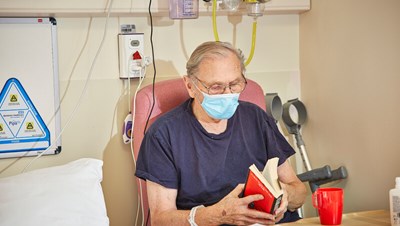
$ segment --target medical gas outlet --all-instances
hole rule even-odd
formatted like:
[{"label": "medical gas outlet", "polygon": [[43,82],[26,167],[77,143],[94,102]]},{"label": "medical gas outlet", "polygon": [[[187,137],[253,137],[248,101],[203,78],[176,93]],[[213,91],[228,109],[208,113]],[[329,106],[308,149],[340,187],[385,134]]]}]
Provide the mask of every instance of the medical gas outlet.
[{"label": "medical gas outlet", "polygon": [[144,57],[144,33],[123,33],[118,35],[119,49],[119,64],[120,78],[122,79],[143,77],[145,73],[146,62],[144,62],[148,59]]}]

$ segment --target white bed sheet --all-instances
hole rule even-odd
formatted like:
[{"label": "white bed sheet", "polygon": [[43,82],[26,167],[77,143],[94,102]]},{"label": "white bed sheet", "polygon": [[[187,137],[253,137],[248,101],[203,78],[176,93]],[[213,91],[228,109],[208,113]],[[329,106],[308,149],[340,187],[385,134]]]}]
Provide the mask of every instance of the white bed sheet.
[{"label": "white bed sheet", "polygon": [[109,220],[107,215],[103,192],[101,185],[102,177],[102,168],[103,162],[97,159],[83,158],[63,165],[36,170],[13,176],[4,178],[0,178],[0,225],[3,226],[56,226],[109,226]]}]

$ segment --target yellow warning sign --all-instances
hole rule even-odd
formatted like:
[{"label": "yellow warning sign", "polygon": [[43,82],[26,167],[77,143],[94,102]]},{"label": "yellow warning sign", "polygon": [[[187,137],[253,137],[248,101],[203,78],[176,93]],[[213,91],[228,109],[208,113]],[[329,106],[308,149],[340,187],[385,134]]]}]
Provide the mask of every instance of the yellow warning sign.
[{"label": "yellow warning sign", "polygon": [[16,94],[11,94],[10,97],[10,102],[18,102],[18,99]]},{"label": "yellow warning sign", "polygon": [[0,124],[0,132],[4,131],[3,130],[3,124]]},{"label": "yellow warning sign", "polygon": [[26,129],[28,130],[30,130],[34,129],[33,122],[27,122],[26,125]]}]

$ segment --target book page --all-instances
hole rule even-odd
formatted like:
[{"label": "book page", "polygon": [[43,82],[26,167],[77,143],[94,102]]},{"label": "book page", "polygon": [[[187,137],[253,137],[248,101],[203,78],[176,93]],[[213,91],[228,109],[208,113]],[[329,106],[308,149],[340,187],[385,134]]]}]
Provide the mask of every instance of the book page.
[{"label": "book page", "polygon": [[279,158],[275,157],[268,160],[266,165],[264,168],[262,173],[263,175],[272,187],[277,191],[281,190],[281,187],[278,181],[277,167],[278,167]]}]

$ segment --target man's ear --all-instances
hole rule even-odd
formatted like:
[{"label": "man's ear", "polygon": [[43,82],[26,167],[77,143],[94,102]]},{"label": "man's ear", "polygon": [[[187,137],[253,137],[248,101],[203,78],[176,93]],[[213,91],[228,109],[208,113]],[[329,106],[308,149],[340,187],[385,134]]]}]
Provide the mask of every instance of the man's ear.
[{"label": "man's ear", "polygon": [[195,92],[192,82],[191,84],[191,79],[186,75],[187,76],[183,76],[183,78],[185,85],[186,88],[190,97],[193,98],[195,97]]}]

